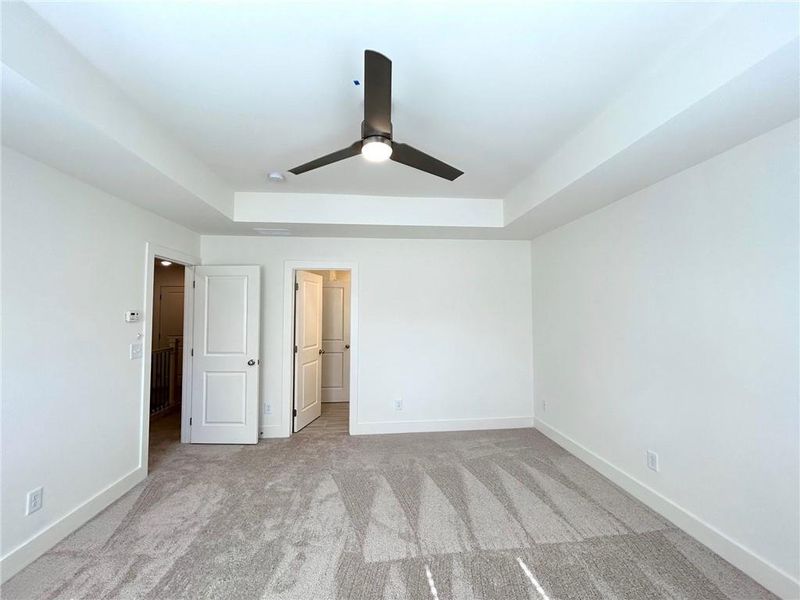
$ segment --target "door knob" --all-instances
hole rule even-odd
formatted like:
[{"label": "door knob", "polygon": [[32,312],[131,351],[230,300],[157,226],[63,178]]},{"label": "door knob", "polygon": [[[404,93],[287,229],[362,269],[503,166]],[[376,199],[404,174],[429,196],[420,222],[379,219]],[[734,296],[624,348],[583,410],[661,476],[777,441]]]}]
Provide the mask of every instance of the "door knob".
[{"label": "door knob", "polygon": [[319,352],[320,355],[324,354],[326,352],[322,349],[320,349]]},{"label": "door knob", "polygon": [[251,359],[246,363],[250,366],[251,366],[255,365],[255,360]]},{"label": "door knob", "polygon": [[350,344],[346,344],[345,347],[345,349],[350,349]]}]

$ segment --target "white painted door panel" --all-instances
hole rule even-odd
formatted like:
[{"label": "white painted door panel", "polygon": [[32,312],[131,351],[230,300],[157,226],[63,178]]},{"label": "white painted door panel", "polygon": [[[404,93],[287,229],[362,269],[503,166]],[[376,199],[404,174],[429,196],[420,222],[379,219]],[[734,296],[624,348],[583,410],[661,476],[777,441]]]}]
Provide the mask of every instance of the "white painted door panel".
[{"label": "white painted door panel", "polygon": [[191,443],[255,444],[258,440],[259,324],[260,314],[260,275],[258,266],[201,266],[195,268],[195,292],[192,405]]},{"label": "white painted door panel", "polygon": [[322,402],[349,402],[350,322],[350,280],[326,280],[323,287],[322,380]]},{"label": "white painted door panel", "polygon": [[321,412],[321,390],[322,376],[321,367],[322,345],[322,296],[323,288],[321,276],[305,271],[297,271],[296,276],[295,317],[295,355],[294,398],[294,431],[298,431],[320,416]]},{"label": "white painted door panel", "polygon": [[184,290],[183,286],[161,286],[159,292],[157,314],[158,312],[158,348],[165,348],[170,347],[175,339],[181,339],[183,336],[183,318]]}]

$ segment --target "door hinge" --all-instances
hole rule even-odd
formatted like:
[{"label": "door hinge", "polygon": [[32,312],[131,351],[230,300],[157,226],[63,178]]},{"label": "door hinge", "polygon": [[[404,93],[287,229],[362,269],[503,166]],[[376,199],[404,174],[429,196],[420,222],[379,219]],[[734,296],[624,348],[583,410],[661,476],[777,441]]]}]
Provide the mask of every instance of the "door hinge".
[{"label": "door hinge", "polygon": [[190,427],[192,424],[192,418],[190,417],[189,422]]},{"label": "door hinge", "polygon": [[193,356],[193,347],[190,351],[190,356],[194,357]]},{"label": "door hinge", "polygon": [[299,291],[299,283],[296,282],[295,285],[295,291]]},{"label": "door hinge", "polygon": [[298,351],[298,347],[296,344],[294,347],[294,353],[297,353]]},{"label": "door hinge", "polygon": [[293,416],[296,417],[297,415],[297,409],[293,409]]},{"label": "door hinge", "polygon": [[196,287],[196,283],[193,279],[192,283],[192,287],[194,288]]}]

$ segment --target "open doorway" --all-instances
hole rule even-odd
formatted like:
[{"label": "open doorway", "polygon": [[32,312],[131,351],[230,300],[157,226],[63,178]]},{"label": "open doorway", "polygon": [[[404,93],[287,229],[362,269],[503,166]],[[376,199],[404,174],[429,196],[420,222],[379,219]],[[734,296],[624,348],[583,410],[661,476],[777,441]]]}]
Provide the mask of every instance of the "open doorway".
[{"label": "open doorway", "polygon": [[292,415],[292,431],[297,432],[301,430],[347,433],[349,429],[350,401],[351,341],[351,270],[295,270],[293,398]]},{"label": "open doorway", "polygon": [[[137,336],[141,341],[142,370],[140,416],[140,466],[149,472],[165,457],[164,448],[177,446],[174,439],[177,434],[179,443],[189,443],[192,363],[190,357],[193,336],[194,274],[199,258],[177,250],[147,242],[146,246],[143,327]],[[173,382],[170,395],[169,376],[163,378],[163,365],[154,364],[153,353],[177,337],[180,350],[171,362]],[[175,313],[182,315],[182,324],[175,324]],[[161,375],[154,380],[153,370],[158,370]],[[155,396],[151,404],[152,388],[157,388]],[[167,292],[162,300],[160,292]],[[172,421],[164,419],[177,419],[177,425]],[[179,294],[182,302],[176,302]],[[156,452],[151,457],[151,448]]]},{"label": "open doorway", "polygon": [[180,442],[181,434],[181,411],[183,380],[184,344],[185,267],[181,264],[156,256],[153,266],[152,326],[150,351],[150,377],[149,414],[150,428],[149,445],[150,467],[154,469],[168,448]]}]

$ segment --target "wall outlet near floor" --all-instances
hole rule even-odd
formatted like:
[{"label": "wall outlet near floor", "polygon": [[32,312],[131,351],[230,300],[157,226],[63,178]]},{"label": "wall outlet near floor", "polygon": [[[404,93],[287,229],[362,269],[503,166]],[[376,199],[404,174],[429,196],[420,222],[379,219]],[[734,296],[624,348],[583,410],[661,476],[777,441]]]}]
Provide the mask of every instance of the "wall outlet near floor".
[{"label": "wall outlet near floor", "polygon": [[402,411],[403,409],[403,401],[401,396],[397,396],[394,401],[394,407],[395,411]]},{"label": "wall outlet near floor", "polygon": [[545,399],[543,399],[542,404],[543,412],[547,412],[547,400]]},{"label": "wall outlet near floor", "polygon": [[648,468],[656,472],[660,471],[659,470],[659,460],[658,455],[655,451],[648,450],[646,454],[646,460]]},{"label": "wall outlet near floor", "polygon": [[41,509],[43,505],[43,487],[39,487],[28,492],[26,502],[26,515],[29,515]]}]

